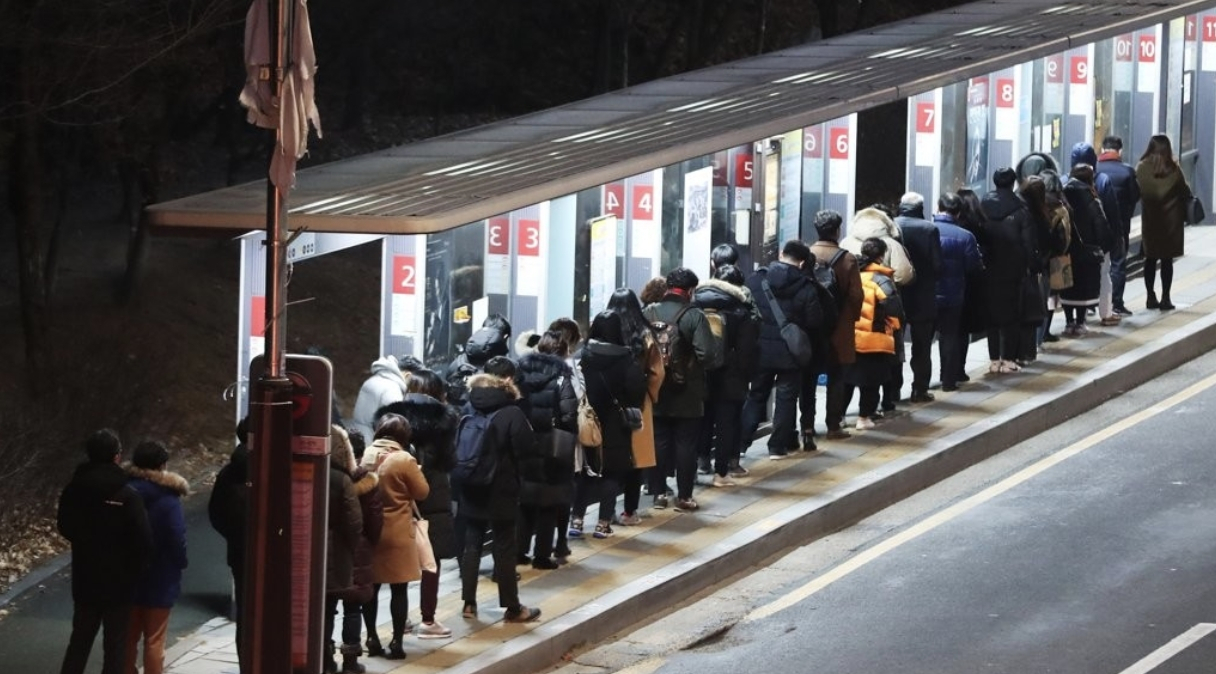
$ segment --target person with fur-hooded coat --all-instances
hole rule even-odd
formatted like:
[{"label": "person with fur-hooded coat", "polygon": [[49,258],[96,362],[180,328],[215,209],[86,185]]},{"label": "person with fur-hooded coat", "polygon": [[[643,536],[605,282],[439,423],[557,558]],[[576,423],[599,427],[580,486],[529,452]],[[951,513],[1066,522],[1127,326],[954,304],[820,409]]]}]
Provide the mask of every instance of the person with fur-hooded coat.
[{"label": "person with fur-hooded coat", "polygon": [[538,343],[538,349],[520,359],[515,377],[522,397],[528,401],[526,406],[536,442],[535,452],[543,463],[539,481],[524,476],[521,495],[522,517],[518,533],[520,561],[526,555],[535,536],[533,567],[544,569],[556,568],[557,563],[550,558],[553,551],[559,511],[570,507],[573,490],[573,450],[568,458],[555,456],[552,451],[557,433],[569,440],[568,446],[572,451],[577,430],[578,397],[573,384],[573,373],[562,357],[553,353],[553,349],[565,349],[560,334],[555,332],[546,332]]},{"label": "person with fur-hooded coat", "polygon": [[135,448],[131,463],[123,466],[130,477],[129,485],[142,497],[152,531],[153,547],[150,562],[137,583],[132,603],[131,622],[127,637],[127,671],[134,670],[139,641],[144,638],[143,671],[153,674],[163,672],[164,652],[170,610],[180,595],[182,574],[188,563],[185,519],[180,500],[190,492],[188,481],[178,474],[165,469],[170,454],[162,443],[146,440]]},{"label": "person with fur-hooded coat", "polygon": [[904,286],[915,280],[916,272],[906,250],[900,240],[900,229],[891,218],[877,208],[870,207],[859,210],[854,216],[848,228],[848,235],[841,240],[839,246],[860,257],[863,242],[870,238],[881,238],[887,246],[886,258],[880,264],[892,270],[895,283],[899,286]]},{"label": "person with fur-hooded coat", "polygon": [[[325,626],[327,670],[337,671],[334,655],[335,650],[332,638],[336,610],[340,599],[358,594],[355,576],[356,561],[360,545],[364,544],[363,529],[363,509],[356,492],[351,475],[356,467],[348,434],[341,426],[332,425],[330,438],[329,495],[326,546],[326,599]],[[353,671],[351,666],[361,651],[359,640],[361,621],[360,612],[345,610],[342,625],[342,651],[344,658],[344,671]],[[370,597],[370,590],[362,596]]]},{"label": "person with fur-hooded coat", "polygon": [[512,380],[488,374],[477,374],[468,379],[468,401],[476,414],[492,416],[484,435],[481,452],[493,452],[496,457],[496,468],[491,484],[483,486],[461,484],[458,498],[461,517],[467,520],[461,564],[463,615],[467,618],[476,618],[478,572],[487,530],[491,530],[494,573],[497,584],[500,606],[507,609],[504,620],[508,622],[528,622],[540,616],[540,610],[520,605],[517,579],[514,569],[517,547],[516,531],[522,479],[538,479],[541,462],[536,454],[535,436],[524,411],[518,406],[519,390]]}]

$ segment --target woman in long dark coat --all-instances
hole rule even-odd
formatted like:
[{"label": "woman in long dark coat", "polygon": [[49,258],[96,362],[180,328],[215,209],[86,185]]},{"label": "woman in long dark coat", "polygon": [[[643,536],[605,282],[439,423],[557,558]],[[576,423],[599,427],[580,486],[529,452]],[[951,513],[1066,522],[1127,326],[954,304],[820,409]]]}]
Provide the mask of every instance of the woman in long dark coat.
[{"label": "woman in long dark coat", "polygon": [[[1136,168],[1136,176],[1141,195],[1142,251],[1145,258],[1144,277],[1147,294],[1146,309],[1174,310],[1170,295],[1173,277],[1173,259],[1184,254],[1185,206],[1192,193],[1173,155],[1171,142],[1166,135],[1153,135]],[[1158,266],[1161,270],[1162,294],[1159,301],[1154,289]]]},{"label": "woman in long dark coat", "polygon": [[[1027,205],[1011,190],[1017,174],[1005,167],[994,174],[995,190],[984,197],[982,207],[987,218],[986,233],[987,244],[984,250],[985,269],[982,273],[988,302],[988,322],[987,331],[991,373],[1006,373],[1021,370],[1016,361],[1022,359],[1021,341],[1024,318],[1023,296],[1035,256],[1036,234]],[[1031,291],[1030,300],[1042,305],[1041,295]],[[1042,320],[1042,310],[1035,312],[1037,320]]]},{"label": "woman in long dark coat", "polygon": [[[555,569],[559,563],[553,559],[559,511],[570,509],[573,489],[573,450],[577,432],[578,399],[573,384],[573,373],[565,361],[567,345],[561,332],[549,330],[542,335],[534,351],[521,358],[517,366],[516,380],[536,438],[536,454],[541,457],[543,468],[540,480],[524,479],[521,492],[521,520],[518,529],[518,553],[521,564],[531,561],[533,567],[539,569]],[[570,455],[556,455],[554,450],[558,436]],[[534,554],[531,560],[526,557],[531,548]]]},{"label": "woman in long dark coat", "polygon": [[[591,325],[588,341],[579,362],[588,401],[598,416],[602,431],[602,447],[597,451],[588,447],[590,469],[602,477],[583,479],[585,488],[588,480],[599,481],[599,490],[609,489],[615,495],[619,489],[619,482],[633,467],[632,448],[632,431],[621,418],[620,407],[640,407],[647,392],[646,375],[641,365],[625,342],[620,315],[610,311],[604,311],[597,315]],[[609,530],[613,514],[614,500],[599,499],[595,489],[580,488],[573,505],[571,528],[581,530],[582,519],[589,504],[599,501],[598,524]]]},{"label": "woman in long dark coat", "polygon": [[1094,168],[1087,164],[1079,164],[1072,167],[1071,176],[1064,190],[1072,216],[1072,236],[1068,250],[1071,258],[1074,282],[1070,288],[1063,289],[1060,293],[1066,320],[1065,336],[1079,337],[1088,333],[1085,323],[1088,309],[1097,306],[1099,301],[1103,253],[1110,251],[1113,239],[1094,186]]}]

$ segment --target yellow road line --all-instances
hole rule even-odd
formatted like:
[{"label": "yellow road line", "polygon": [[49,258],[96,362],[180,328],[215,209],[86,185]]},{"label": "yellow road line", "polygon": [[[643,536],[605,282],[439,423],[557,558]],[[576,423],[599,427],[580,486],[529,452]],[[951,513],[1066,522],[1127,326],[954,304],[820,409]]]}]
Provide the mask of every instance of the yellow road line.
[{"label": "yellow road line", "polygon": [[1004,480],[941,511],[892,537],[881,542],[771,603],[758,607],[745,616],[741,622],[753,621],[765,618],[806,599],[871,562],[968,511],[998,496],[1091,447],[1183,402],[1216,384],[1216,375],[1212,375],[1180,392],[1125,419],[1107,427],[1025,468]]}]

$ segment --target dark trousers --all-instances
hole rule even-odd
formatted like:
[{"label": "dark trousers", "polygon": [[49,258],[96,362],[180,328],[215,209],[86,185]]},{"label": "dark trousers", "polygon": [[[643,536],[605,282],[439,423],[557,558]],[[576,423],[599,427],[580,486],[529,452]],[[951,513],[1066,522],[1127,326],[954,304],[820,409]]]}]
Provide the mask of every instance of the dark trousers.
[{"label": "dark trousers", "polygon": [[896,342],[897,359],[892,363],[889,378],[881,385],[881,402],[883,410],[894,410],[901,397],[900,393],[904,380],[903,376],[905,352],[903,331],[896,331],[894,335]]},{"label": "dark trousers", "polygon": [[362,605],[358,602],[346,600],[341,600],[335,595],[327,594],[324,633],[329,646],[333,648],[333,633],[339,604],[341,605],[343,614],[341,626],[341,643],[340,652],[344,655],[359,655],[362,651],[360,640],[362,624]]},{"label": "dark trousers", "polygon": [[[390,585],[390,614],[393,638],[400,639],[404,634],[406,624],[408,620],[408,583],[395,583]],[[369,637],[376,634],[376,626],[378,618],[378,597],[380,592],[381,584],[374,584],[374,596],[372,600],[362,605],[361,613],[367,625]]]},{"label": "dark trousers", "polygon": [[126,640],[131,610],[130,605],[101,605],[76,602],[74,606],[71,634],[61,667],[60,674],[83,674],[98,631],[103,629],[103,661],[102,674],[124,674],[126,669]]},{"label": "dark trousers", "polygon": [[244,661],[243,624],[244,620],[243,611],[244,594],[245,588],[243,567],[230,567],[233,580],[233,594],[235,622],[235,639],[238,662],[238,671],[245,672]]},{"label": "dark trousers", "polygon": [[1112,284],[1112,303],[1115,308],[1124,308],[1124,295],[1126,284],[1126,275],[1127,243],[1123,248],[1124,254],[1118,257],[1112,254],[1111,258],[1110,277]]},{"label": "dark trousers", "polygon": [[575,475],[571,519],[583,520],[589,505],[598,502],[597,519],[610,522],[615,508],[615,500],[620,488],[617,482],[608,476],[591,477],[581,473]]},{"label": "dark trousers", "polygon": [[651,471],[651,494],[661,494],[665,484],[665,476],[674,469],[677,484],[676,495],[678,499],[691,499],[696,476],[697,446],[700,435],[702,421],[702,417],[654,417],[656,455],[657,463],[656,469]]},{"label": "dark trousers", "polygon": [[[833,356],[829,356],[829,361],[822,368],[826,379],[825,390],[825,424],[828,430],[839,429],[842,424],[848,402],[843,379],[843,368]],[[801,419],[800,425],[803,435],[812,435],[814,431],[817,400],[818,374],[809,370],[804,372],[800,385],[801,393],[799,404]]]},{"label": "dark trousers", "polygon": [[989,360],[1003,360],[1012,361],[1022,358],[1021,338],[1023,330],[1021,325],[1015,323],[1006,325],[990,327],[987,334]]},{"label": "dark trousers", "polygon": [[623,497],[623,512],[627,514],[635,514],[639,506],[643,479],[643,470],[639,469],[630,469],[623,474],[620,480]]},{"label": "dark trousers", "polygon": [[518,587],[515,570],[516,548],[516,523],[515,519],[494,520],[490,521],[467,517],[464,546],[460,568],[462,585],[462,599],[465,604],[476,604],[476,593],[482,548],[485,543],[487,528],[492,534],[491,553],[493,561],[493,576],[497,583],[500,606],[512,610],[519,608]]},{"label": "dark trousers", "polygon": [[959,373],[963,370],[962,360],[963,356],[961,323],[962,307],[938,307],[939,356],[941,375],[941,382],[943,386],[953,386],[957,385]]},{"label": "dark trousers", "polygon": [[521,505],[517,548],[519,556],[527,555],[531,549],[536,560],[547,559],[551,557],[554,549],[558,511],[564,509],[568,511],[566,507],[555,505],[529,505]]},{"label": "dark trousers", "polygon": [[741,428],[743,400],[725,400],[712,396],[705,404],[706,415],[703,419],[698,455],[704,457],[713,456],[714,472],[720,476],[726,477],[731,462],[738,459],[742,441]]},{"label": "dark trousers", "polygon": [[937,329],[936,320],[926,319],[909,323],[907,334],[911,346],[909,361],[913,377],[912,388],[913,393],[927,391],[932,377],[932,369],[931,350],[934,335]]},{"label": "dark trousers", "polygon": [[860,391],[858,416],[869,418],[873,416],[878,408],[879,404],[881,385],[855,387],[850,385],[845,385],[845,396],[846,404],[851,401],[853,395],[854,387]]},{"label": "dark trousers", "polygon": [[776,386],[776,395],[772,423],[772,431],[767,442],[770,454],[786,454],[790,449],[799,447],[795,424],[802,379],[800,370],[781,370],[761,369],[752,381],[748,396],[743,406],[740,450],[745,451],[765,415],[765,411],[770,394]]}]

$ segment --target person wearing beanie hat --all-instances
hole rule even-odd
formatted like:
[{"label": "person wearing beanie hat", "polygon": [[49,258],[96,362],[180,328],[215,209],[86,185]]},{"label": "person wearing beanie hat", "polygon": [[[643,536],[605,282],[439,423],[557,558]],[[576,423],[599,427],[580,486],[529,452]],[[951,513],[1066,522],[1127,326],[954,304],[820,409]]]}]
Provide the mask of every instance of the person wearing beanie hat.
[{"label": "person wearing beanie hat", "polygon": [[147,674],[161,674],[164,669],[164,654],[169,614],[181,591],[182,572],[188,565],[186,530],[181,498],[189,493],[189,484],[181,475],[166,470],[170,451],[158,441],[143,441],[134,450],[131,463],[126,466],[131,486],[141,497],[147,511],[153,539],[153,553],[149,563],[136,586],[126,647],[127,671],[134,670],[139,642],[143,640],[143,671]]},{"label": "person wearing beanie hat", "polygon": [[122,446],[116,433],[108,428],[92,434],[85,444],[88,461],[79,465],[58,499],[57,530],[71,543],[73,616],[72,631],[60,670],[62,674],[83,674],[98,630],[103,628],[103,674],[121,674],[126,671],[126,643],[131,614],[131,601],[142,569],[151,557],[152,533],[142,498],[128,483],[127,474],[118,464]]}]

